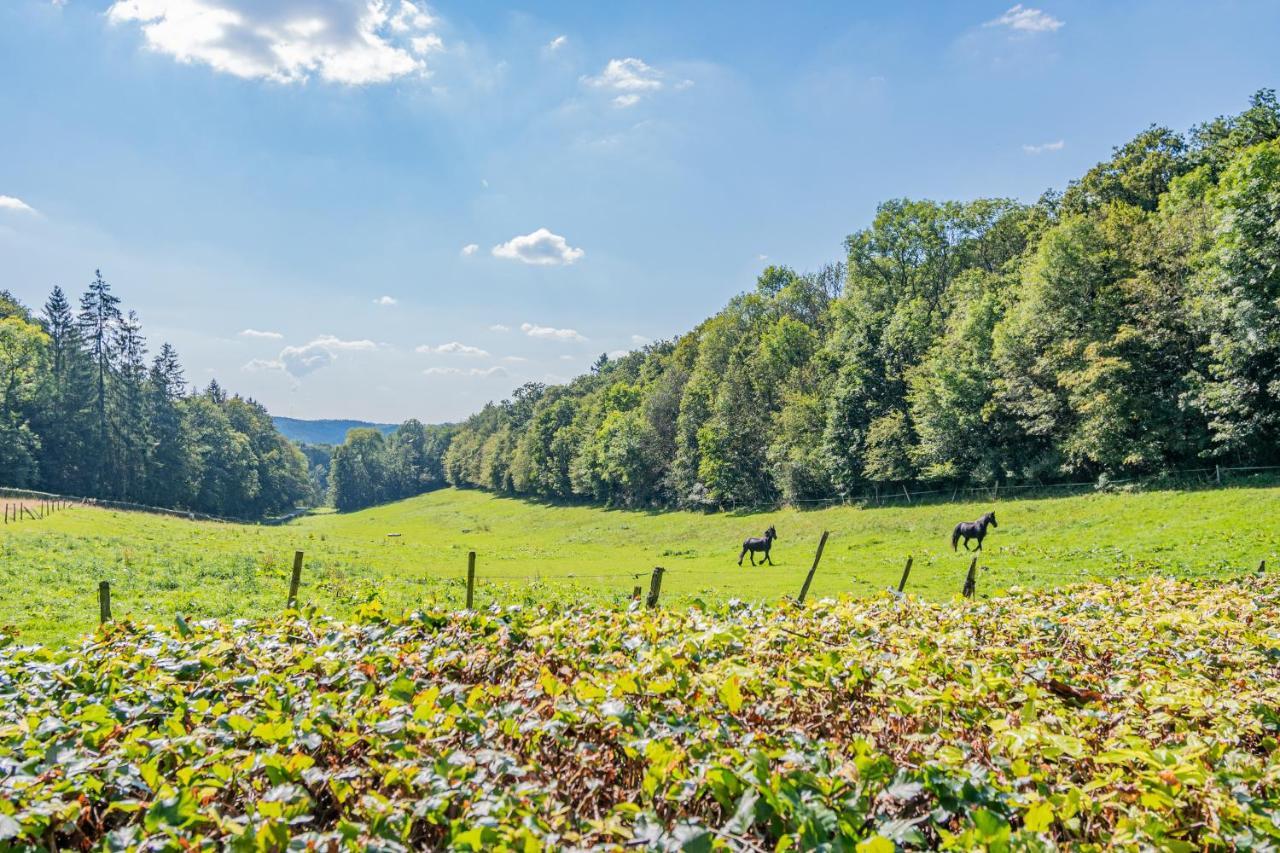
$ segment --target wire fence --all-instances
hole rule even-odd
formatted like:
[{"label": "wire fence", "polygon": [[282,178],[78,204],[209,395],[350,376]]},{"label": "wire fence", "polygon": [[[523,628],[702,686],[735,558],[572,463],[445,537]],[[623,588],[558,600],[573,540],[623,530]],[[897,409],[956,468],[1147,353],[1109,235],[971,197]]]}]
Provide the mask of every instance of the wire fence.
[{"label": "wire fence", "polygon": [[131,502],[71,495],[8,487],[0,487],[0,496],[20,500],[43,501],[59,501],[69,505],[90,506],[108,509],[141,512],[191,520],[271,526],[281,525],[312,512],[310,507],[298,508],[281,516],[253,519],[215,515],[180,509],[158,507]]},{"label": "wire fence", "polygon": [[1154,477],[1102,478],[1089,481],[1043,482],[923,489],[912,490],[904,483],[900,488],[886,487],[860,493],[818,498],[792,498],[770,503],[723,501],[710,508],[735,512],[769,511],[785,507],[875,506],[955,501],[973,496],[997,500],[1001,495],[1045,493],[1067,490],[1111,491],[1119,488],[1226,487],[1237,485],[1241,474],[1257,474],[1272,472],[1280,478],[1280,466],[1216,466],[1203,468],[1170,470]]}]

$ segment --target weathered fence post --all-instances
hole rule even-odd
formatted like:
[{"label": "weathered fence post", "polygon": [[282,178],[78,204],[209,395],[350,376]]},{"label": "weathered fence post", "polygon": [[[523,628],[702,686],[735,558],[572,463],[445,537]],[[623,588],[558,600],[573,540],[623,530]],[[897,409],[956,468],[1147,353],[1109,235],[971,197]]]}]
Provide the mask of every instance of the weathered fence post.
[{"label": "weathered fence post", "polygon": [[296,608],[304,557],[304,551],[296,551],[293,564],[289,592],[287,602],[287,608],[292,609]]},{"label": "weathered fence post", "polygon": [[100,624],[104,624],[112,620],[110,601],[110,587],[109,582],[104,580],[99,583],[98,592],[100,620]]},{"label": "weathered fence post", "polygon": [[468,554],[467,582],[466,593],[466,609],[469,610],[473,609],[476,557],[476,552],[472,551]]},{"label": "weathered fence post", "polygon": [[900,582],[898,586],[898,592],[903,593],[912,567],[913,557],[909,556],[904,567]]},{"label": "weathered fence post", "polygon": [[824,530],[820,539],[812,566],[807,575],[797,600],[798,603],[803,604],[821,559],[825,545],[830,532]]},{"label": "weathered fence post", "polygon": [[1220,465],[1215,464],[1215,479],[1218,485],[1221,485],[1221,470]]},{"label": "weathered fence post", "polygon": [[967,574],[962,593],[963,597],[970,598],[974,596],[976,589],[976,571],[978,558],[975,556],[972,561]]},{"label": "weathered fence post", "polygon": [[647,607],[652,608],[656,608],[658,603],[663,575],[665,571],[662,567],[655,567],[652,572],[649,591],[646,603]]},{"label": "weathered fence post", "polygon": [[1266,559],[1261,560],[1257,569],[1257,573],[1264,573],[1266,570]]}]

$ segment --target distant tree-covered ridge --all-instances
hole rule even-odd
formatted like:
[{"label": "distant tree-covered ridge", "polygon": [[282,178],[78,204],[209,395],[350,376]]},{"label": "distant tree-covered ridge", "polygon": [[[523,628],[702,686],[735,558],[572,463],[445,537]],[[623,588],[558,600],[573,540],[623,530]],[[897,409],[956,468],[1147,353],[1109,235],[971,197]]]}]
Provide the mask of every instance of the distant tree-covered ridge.
[{"label": "distant tree-covered ridge", "polygon": [[300,419],[281,416],[273,416],[273,421],[278,430],[287,438],[300,444],[319,445],[334,445],[341,444],[350,430],[360,428],[372,428],[388,435],[398,427],[394,424],[384,424],[357,420],[335,419]]},{"label": "distant tree-covered ridge", "polygon": [[[1280,464],[1280,111],[1274,91],[1260,91],[1240,115],[1215,119],[1182,134],[1157,126],[1145,130],[1066,188],[1029,205],[1001,198],[953,202],[896,199],[882,204],[871,226],[847,237],[844,260],[811,275],[769,266],[751,290],[686,335],[613,360],[602,357],[591,372],[559,387],[530,383],[460,424],[443,458],[443,477],[452,484],[551,498],[582,498],[621,505],[707,506],[825,498],[903,484],[1004,484],[1109,475],[1143,475],[1226,460],[1242,464]],[[361,434],[347,445],[353,455],[374,455],[379,438]]]},{"label": "distant tree-covered ridge", "polygon": [[6,292],[0,292],[0,485],[247,518],[262,517],[286,511],[315,498],[304,455],[277,431],[265,409],[254,401],[227,395],[215,381],[199,393],[188,388],[176,351],[166,342],[150,361],[137,315],[123,311],[109,284],[98,273],[75,308],[60,288],[55,288],[38,316]]}]

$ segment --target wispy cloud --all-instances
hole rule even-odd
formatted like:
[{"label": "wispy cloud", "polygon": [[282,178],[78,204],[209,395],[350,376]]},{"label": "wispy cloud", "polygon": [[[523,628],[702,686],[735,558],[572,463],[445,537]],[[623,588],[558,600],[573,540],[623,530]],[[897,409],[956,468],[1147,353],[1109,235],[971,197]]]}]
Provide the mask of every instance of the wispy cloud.
[{"label": "wispy cloud", "polygon": [[429,345],[421,345],[416,348],[417,353],[432,354],[454,354],[477,357],[487,357],[489,353],[481,348],[464,344],[460,342],[455,341],[435,346]]},{"label": "wispy cloud", "polygon": [[505,243],[493,247],[492,253],[495,257],[520,261],[532,265],[567,265],[573,263],[585,255],[585,250],[578,248],[570,247],[564,237],[553,233],[545,228],[540,228],[529,234],[515,237]]},{"label": "wispy cloud", "polygon": [[555,340],[582,342],[588,339],[575,330],[566,328],[557,328],[537,325],[529,323],[523,323],[520,328],[528,336],[533,338]]},{"label": "wispy cloud", "polygon": [[299,84],[314,76],[326,82],[349,85],[377,84],[428,71],[426,57],[444,46],[437,32],[440,23],[425,8],[407,0],[250,0],[114,0],[105,13],[112,24],[139,26],[149,48],[184,63],[199,63],[238,77]]},{"label": "wispy cloud", "polygon": [[461,250],[461,255],[465,257],[471,256],[477,253],[479,249],[479,244],[471,243],[464,246]]},{"label": "wispy cloud", "polygon": [[331,335],[323,335],[302,346],[288,346],[282,349],[277,359],[255,359],[246,364],[244,369],[249,371],[278,370],[298,379],[331,364],[343,353],[375,350],[377,346],[372,340],[343,340]]},{"label": "wispy cloud", "polygon": [[5,210],[31,214],[35,214],[36,210],[21,199],[12,196],[4,195],[0,195],[0,210]]},{"label": "wispy cloud", "polygon": [[[645,97],[663,89],[667,86],[664,73],[635,57],[611,59],[599,74],[592,76],[583,76],[580,81],[587,87],[613,94],[612,104],[621,109],[633,106]],[[683,90],[693,85],[692,80],[681,80],[673,88]]]},{"label": "wispy cloud", "polygon": [[450,367],[437,367],[427,368],[422,372],[426,375],[442,375],[484,377],[504,376],[508,375],[506,369],[500,366],[485,368],[470,368],[466,369]]},{"label": "wispy cloud", "polygon": [[489,326],[489,330],[495,332],[504,333],[510,331],[510,327],[503,324],[494,324]]},{"label": "wispy cloud", "polygon": [[1056,140],[1058,141],[1040,144],[1024,144],[1022,147],[1025,152],[1030,154],[1037,155],[1043,153],[1061,151],[1065,146],[1065,140]]},{"label": "wispy cloud", "polygon": [[631,339],[634,346],[645,346],[653,342],[651,339],[638,334],[632,334]]},{"label": "wispy cloud", "polygon": [[397,304],[398,300],[388,295],[384,295],[373,300],[373,303],[380,306],[392,306]]},{"label": "wispy cloud", "polygon": [[250,328],[247,328],[239,332],[239,336],[247,338],[258,339],[279,340],[284,338],[283,334],[273,331],[262,331]]},{"label": "wispy cloud", "polygon": [[567,35],[559,35],[554,38],[546,45],[546,49],[550,51],[557,51],[567,43],[568,39]]},{"label": "wispy cloud", "polygon": [[1021,4],[1016,4],[1000,16],[985,23],[984,27],[1005,27],[1011,30],[1022,33],[1032,33],[1053,32],[1064,26],[1064,22],[1039,9],[1026,7]]}]

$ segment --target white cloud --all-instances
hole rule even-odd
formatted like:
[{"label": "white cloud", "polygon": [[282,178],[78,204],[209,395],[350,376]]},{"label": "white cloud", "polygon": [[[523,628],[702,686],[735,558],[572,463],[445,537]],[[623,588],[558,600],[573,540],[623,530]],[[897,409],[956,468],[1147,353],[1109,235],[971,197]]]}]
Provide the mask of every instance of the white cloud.
[{"label": "white cloud", "polygon": [[473,256],[479,249],[479,244],[471,243],[464,246],[461,250],[461,254],[464,256]]},{"label": "white cloud", "polygon": [[506,376],[507,372],[503,367],[496,366],[488,368],[471,368],[467,369],[448,367],[437,367],[427,368],[422,372],[426,375],[445,375],[464,376],[483,377]]},{"label": "white cloud", "polygon": [[523,363],[528,361],[528,359],[523,357],[517,356],[503,356],[503,361],[514,363]]},{"label": "white cloud", "polygon": [[376,349],[377,345],[371,340],[343,340],[331,335],[323,335],[302,346],[288,346],[282,349],[277,359],[254,359],[245,365],[244,369],[249,371],[268,370],[279,370],[299,379],[334,362],[342,352],[370,351]]},{"label": "white cloud", "polygon": [[250,372],[255,372],[265,370],[276,370],[285,371],[284,363],[278,360],[258,359],[254,359],[244,365],[243,369]]},{"label": "white cloud", "polygon": [[1062,27],[1064,22],[1039,9],[1025,7],[1021,4],[1016,4],[999,17],[985,23],[984,27],[993,27],[1002,26],[1018,32],[1029,33],[1052,32]]},{"label": "white cloud", "polygon": [[615,350],[608,353],[607,354],[610,360],[616,360],[625,357],[630,354],[628,350]]},{"label": "white cloud", "polygon": [[278,340],[284,338],[282,333],[271,331],[262,331],[250,328],[239,331],[239,336],[247,338],[261,339]]},{"label": "white cloud", "polygon": [[555,234],[543,227],[529,234],[515,237],[505,243],[493,247],[492,254],[496,257],[516,260],[533,265],[570,265],[585,255],[585,251],[579,248],[570,247],[564,237]]},{"label": "white cloud", "polygon": [[106,12],[112,24],[131,24],[140,27],[148,47],[184,63],[201,63],[238,77],[289,83],[301,83],[315,76],[327,82],[350,85],[383,83],[413,74],[427,75],[426,54],[442,48],[440,37],[433,31],[439,23],[426,9],[404,0],[156,0],[115,0]]},{"label": "white cloud", "polygon": [[490,331],[498,332],[503,333],[510,331],[510,327],[502,324],[494,324],[489,327]]},{"label": "white cloud", "polygon": [[550,51],[557,51],[566,44],[568,39],[566,35],[559,35],[551,40],[546,46],[546,49]]},{"label": "white cloud", "polygon": [[1056,152],[1062,150],[1065,146],[1065,140],[1058,140],[1058,141],[1040,144],[1036,145],[1026,144],[1022,146],[1023,150],[1030,154],[1039,154],[1047,152]]},{"label": "white cloud", "polygon": [[650,339],[642,335],[634,334],[630,337],[633,345],[640,346],[645,346],[653,342]]},{"label": "white cloud", "polygon": [[22,200],[18,198],[6,195],[0,195],[0,210],[7,210],[25,213],[35,214],[36,210]]},{"label": "white cloud", "polygon": [[454,341],[436,346],[426,345],[417,346],[416,351],[420,353],[455,354],[477,357],[486,357],[490,354],[481,348]]},{"label": "white cloud", "polygon": [[588,340],[574,329],[560,329],[544,326],[540,326],[528,323],[523,323],[520,328],[529,337],[544,339],[581,342]]},{"label": "white cloud", "polygon": [[[611,59],[601,73],[595,76],[585,76],[581,78],[582,83],[588,87],[615,94],[612,102],[616,107],[623,108],[635,105],[645,95],[654,93],[664,88],[663,76],[661,72],[637,58]],[[692,81],[682,81],[677,88],[686,88]]]},{"label": "white cloud", "polygon": [[373,303],[380,306],[392,306],[397,304],[398,300],[388,295],[385,295],[373,300]]},{"label": "white cloud", "polygon": [[767,261],[769,256],[763,253],[757,254],[757,260],[762,262]]}]

